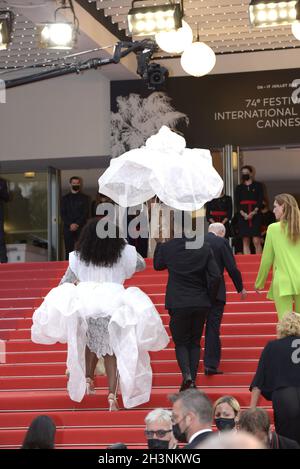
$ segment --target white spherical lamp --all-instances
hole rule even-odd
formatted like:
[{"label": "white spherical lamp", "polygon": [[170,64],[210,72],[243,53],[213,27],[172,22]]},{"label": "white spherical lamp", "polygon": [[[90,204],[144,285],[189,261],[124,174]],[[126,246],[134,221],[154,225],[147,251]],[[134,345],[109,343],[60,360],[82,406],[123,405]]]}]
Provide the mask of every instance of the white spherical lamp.
[{"label": "white spherical lamp", "polygon": [[177,31],[163,32],[157,33],[155,36],[155,40],[161,50],[170,53],[181,53],[186,47],[192,43],[193,39],[193,32],[190,26],[183,19],[182,23],[182,27],[176,30]]},{"label": "white spherical lamp", "polygon": [[202,42],[194,42],[184,50],[181,59],[181,65],[184,71],[189,74],[193,76],[198,77],[203,76],[207,74],[214,68],[216,61],[216,57],[214,52],[209,46]]},{"label": "white spherical lamp", "polygon": [[300,40],[300,22],[294,22],[296,23],[292,23],[291,30],[292,28],[292,32],[294,36],[297,40]]}]

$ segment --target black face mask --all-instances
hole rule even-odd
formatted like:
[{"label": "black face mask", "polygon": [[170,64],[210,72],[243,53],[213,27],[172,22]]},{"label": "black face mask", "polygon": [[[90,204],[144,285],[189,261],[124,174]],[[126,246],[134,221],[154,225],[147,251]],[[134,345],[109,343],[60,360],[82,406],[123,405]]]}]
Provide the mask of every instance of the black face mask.
[{"label": "black face mask", "polygon": [[219,431],[230,430],[234,429],[235,427],[235,419],[233,418],[215,418],[215,424]]},{"label": "black face mask", "polygon": [[243,181],[247,181],[250,180],[250,175],[248,174],[242,174],[242,179]]},{"label": "black face mask", "polygon": [[80,189],[80,185],[72,185],[72,190],[78,192]]},{"label": "black face mask", "polygon": [[181,430],[178,423],[177,424],[173,424],[172,429],[173,429],[173,433],[176,440],[182,443],[186,443],[187,441],[186,435],[185,433],[186,429],[183,433]]},{"label": "black face mask", "polygon": [[169,449],[169,441],[165,440],[155,439],[149,439],[147,440],[148,444],[148,448],[151,449],[158,449],[165,450]]}]

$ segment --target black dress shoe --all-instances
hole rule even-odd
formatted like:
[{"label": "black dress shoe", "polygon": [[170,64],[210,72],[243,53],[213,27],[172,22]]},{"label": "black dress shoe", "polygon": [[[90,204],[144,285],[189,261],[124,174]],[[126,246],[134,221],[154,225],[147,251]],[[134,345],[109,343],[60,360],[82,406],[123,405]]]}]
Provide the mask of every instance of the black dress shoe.
[{"label": "black dress shoe", "polygon": [[204,373],[206,376],[211,375],[219,375],[223,374],[223,371],[222,371],[218,369],[208,368],[204,368]]},{"label": "black dress shoe", "polygon": [[185,391],[186,390],[194,386],[191,385],[193,385],[193,381],[190,379],[187,380],[183,380],[183,381],[180,388],[179,392]]}]

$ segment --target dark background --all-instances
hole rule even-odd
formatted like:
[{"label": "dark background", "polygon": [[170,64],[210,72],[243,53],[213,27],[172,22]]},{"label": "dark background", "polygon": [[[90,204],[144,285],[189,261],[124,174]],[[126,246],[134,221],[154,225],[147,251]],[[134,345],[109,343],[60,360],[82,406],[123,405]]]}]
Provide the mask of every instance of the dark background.
[{"label": "dark background", "polygon": [[[184,133],[188,147],[215,148],[221,147],[228,143],[246,147],[286,145],[295,145],[300,144],[300,127],[265,128],[261,129],[257,128],[255,119],[220,121],[214,121],[214,112],[246,110],[246,99],[263,99],[264,97],[291,96],[295,88],[272,88],[272,84],[290,84],[295,79],[300,79],[300,69],[290,69],[258,72],[212,75],[199,78],[189,77],[178,77],[168,78],[163,87],[158,91],[164,91],[171,97],[172,103],[176,110],[187,114],[191,122],[187,129],[184,125],[181,129]],[[127,81],[112,81],[111,86],[111,110],[116,113],[116,96],[126,96],[132,93],[137,93],[144,97],[148,96],[154,91],[148,89],[146,83],[142,80],[131,80]],[[300,114],[300,104],[278,107],[293,107],[295,112]],[[261,104],[256,108],[252,106],[248,109],[264,108]],[[289,119],[288,115],[280,119]],[[257,86],[263,86],[263,89],[258,89]],[[265,88],[270,84],[271,88]]]}]

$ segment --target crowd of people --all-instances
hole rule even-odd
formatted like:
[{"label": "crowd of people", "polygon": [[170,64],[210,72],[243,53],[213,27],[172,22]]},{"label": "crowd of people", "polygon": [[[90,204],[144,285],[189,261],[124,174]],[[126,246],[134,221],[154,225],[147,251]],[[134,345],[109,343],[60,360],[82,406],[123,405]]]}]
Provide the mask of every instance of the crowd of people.
[{"label": "crowd of people", "polygon": [[[220,197],[212,200],[206,204],[206,219],[209,224],[218,222],[223,224],[225,228],[225,237],[232,240],[235,253],[261,253],[265,238],[268,225],[275,221],[274,215],[268,206],[263,184],[254,180],[254,169],[248,165],[241,168],[241,183],[236,188],[236,212],[233,214],[233,206],[231,197],[222,193]],[[113,203],[110,198],[102,194],[97,193],[95,200],[90,201],[90,197],[83,192],[83,182],[80,176],[72,176],[69,181],[69,191],[61,199],[61,208],[60,212],[65,251],[65,259],[68,260],[70,252],[74,250],[75,245],[79,238],[82,229],[90,217],[96,217],[98,205],[106,202]],[[10,196],[7,183],[4,179],[0,178],[0,263],[7,263],[7,256],[5,244],[4,223],[3,203],[10,201]],[[128,233],[127,241],[136,247],[137,251],[146,259],[153,249],[150,237],[146,235],[133,237]],[[145,205],[136,206],[134,211],[130,210],[126,213],[127,225],[134,218],[138,216],[147,218],[147,223],[150,223],[149,206]],[[158,198],[155,198],[155,203],[159,202]],[[139,224],[136,230],[140,230]]]},{"label": "crowd of people", "polygon": [[[273,214],[268,208],[262,184],[254,180],[253,167],[245,166],[241,170],[242,183],[237,186],[235,195],[237,211],[233,217],[232,199],[223,193],[206,205],[206,216],[209,226],[203,243],[195,249],[186,249],[188,239],[183,231],[181,237],[166,239],[159,235],[154,252],[153,265],[155,270],[169,272],[164,305],[170,316],[170,332],[175,345],[176,358],[182,377],[182,382],[178,393],[170,396],[171,409],[154,409],[145,417],[145,441],[149,449],[202,448],[300,448],[300,222],[300,211],[295,198],[289,194],[281,194],[275,197]],[[66,254],[69,264],[59,286],[51,290],[33,316],[32,341],[40,343],[68,342],[67,371],[69,396],[76,401],[81,401],[85,395],[95,393],[94,379],[97,362],[103,360],[108,382],[108,410],[115,411],[119,410],[118,397],[119,386],[125,408],[132,408],[149,401],[152,383],[152,372],[148,352],[161,350],[167,346],[169,340],[157,310],[147,295],[136,287],[124,288],[124,282],[146,267],[144,259],[148,251],[148,240],[134,238],[123,239],[116,228],[115,236],[99,236],[97,230],[99,218],[96,204],[93,208],[94,217],[90,219],[89,199],[81,190],[81,179],[74,175],[70,180],[70,192],[62,198],[61,211]],[[278,314],[278,338],[266,344],[261,355],[256,373],[250,386],[251,396],[250,408],[242,410],[238,401],[232,396],[222,396],[213,404],[206,394],[197,389],[202,335],[205,329],[204,372],[206,376],[222,374],[220,367],[222,352],[220,332],[226,299],[224,272],[228,273],[243,302],[247,297],[241,273],[236,264],[229,238],[233,238],[234,251],[263,253],[255,285],[258,294],[264,289],[271,267],[273,272],[268,298],[274,300]],[[25,437],[22,448],[54,448],[56,425],[49,416],[40,416],[33,421]],[[260,395],[273,403],[275,431],[271,431],[270,417],[266,411],[258,407]],[[3,228],[3,215],[0,210],[0,262],[7,262]],[[6,182],[0,179],[0,199],[7,200],[8,194]],[[117,443],[109,449],[127,447],[122,443]],[[140,210],[140,216],[146,216],[147,208]],[[96,202],[107,202],[107,198],[102,196]]]},{"label": "crowd of people", "polygon": [[[170,317],[170,330],[175,346],[176,357],[182,376],[182,382],[178,393],[171,396],[172,410],[156,409],[146,416],[145,436],[149,449],[242,447],[269,448],[299,448],[300,440],[300,357],[300,311],[299,307],[300,287],[299,272],[300,258],[300,210],[295,200],[290,194],[282,194],[275,197],[274,210],[277,223],[272,224],[267,231],[261,263],[255,286],[258,292],[262,289],[272,264],[274,272],[270,290],[278,311],[278,339],[267,344],[262,353],[254,379],[250,386],[251,398],[250,409],[241,411],[240,403],[232,396],[223,396],[213,404],[206,394],[197,389],[202,333],[206,323],[204,359],[204,371],[207,376],[223,373],[219,368],[221,357],[220,327],[226,299],[224,269],[228,272],[242,300],[248,296],[227,238],[225,224],[218,222],[211,223],[203,245],[195,249],[186,249],[187,239],[183,233],[181,238],[157,239],[153,262],[155,270],[168,270],[165,305]],[[128,409],[149,400],[151,389],[150,362],[137,354],[132,367],[143,366],[130,377],[129,359],[128,350],[132,350],[132,342],[139,349],[142,335],[148,345],[147,351],[163,349],[169,341],[154,305],[140,296],[144,294],[135,288],[128,304],[127,291],[122,285],[125,279],[145,268],[145,260],[121,237],[100,239],[97,234],[98,218],[94,218],[85,225],[73,252],[69,255],[69,266],[56,292],[51,291],[33,317],[32,337],[36,342],[54,337],[50,325],[40,319],[46,310],[50,319],[53,312],[50,302],[55,303],[55,312],[59,311],[59,298],[63,297],[68,306],[60,311],[60,327],[62,317],[70,318],[72,298],[82,305],[82,311],[77,311],[75,340],[64,336],[64,326],[59,337],[68,341],[68,387],[71,399],[78,400],[95,391],[93,380],[97,361],[103,357],[108,380],[108,406],[111,411],[118,411],[117,384],[120,379],[123,402]],[[133,340],[132,335],[118,336],[115,332],[125,326],[118,323],[118,308],[124,321],[124,309],[129,307],[127,319],[139,316],[136,328],[144,329],[141,335]],[[258,407],[260,395],[273,403],[275,432],[271,431],[269,415]],[[81,373],[85,372],[85,381],[78,399],[71,394],[78,391],[78,362]],[[217,438],[212,433],[214,424],[219,432],[230,431],[232,438]],[[119,296],[112,286],[118,284],[122,290]],[[125,340],[128,349],[117,346]],[[85,324],[79,334],[77,328]],[[120,442],[110,448],[119,448]]]}]

